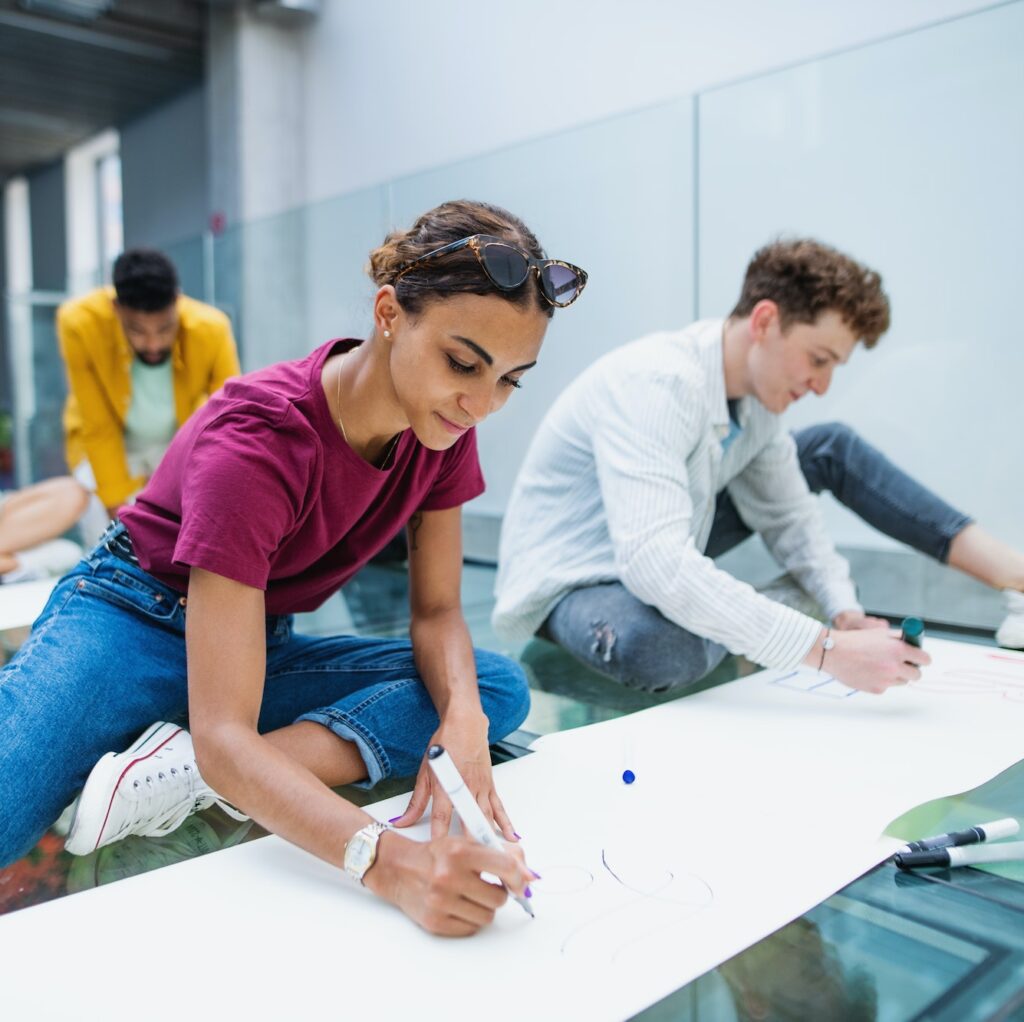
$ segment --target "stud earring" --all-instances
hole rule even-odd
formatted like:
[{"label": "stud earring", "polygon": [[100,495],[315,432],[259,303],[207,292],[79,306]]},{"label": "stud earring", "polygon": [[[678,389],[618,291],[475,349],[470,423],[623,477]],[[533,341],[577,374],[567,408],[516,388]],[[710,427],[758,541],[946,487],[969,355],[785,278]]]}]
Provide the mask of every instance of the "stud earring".
[{"label": "stud earring", "polygon": [[383,337],[386,339],[390,339],[392,333],[388,330],[384,330],[383,333]]}]

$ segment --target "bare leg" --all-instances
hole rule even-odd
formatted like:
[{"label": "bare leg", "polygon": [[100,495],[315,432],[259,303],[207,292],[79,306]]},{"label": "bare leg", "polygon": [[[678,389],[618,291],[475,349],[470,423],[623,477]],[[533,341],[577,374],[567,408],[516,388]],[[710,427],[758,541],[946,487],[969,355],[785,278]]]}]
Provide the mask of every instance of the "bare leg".
[{"label": "bare leg", "polygon": [[948,563],[994,588],[1024,591],[1024,554],[998,540],[976,524],[969,524],[950,543]]},{"label": "bare leg", "polygon": [[13,570],[17,563],[16,558],[9,564],[12,555],[59,536],[73,526],[88,505],[88,492],[70,477],[60,477],[32,485],[9,495],[0,510],[0,572]]},{"label": "bare leg", "polygon": [[366,778],[366,766],[355,744],[344,740],[325,727],[312,721],[301,721],[268,733],[263,736],[268,742],[304,766],[326,785],[332,787],[353,783]]}]

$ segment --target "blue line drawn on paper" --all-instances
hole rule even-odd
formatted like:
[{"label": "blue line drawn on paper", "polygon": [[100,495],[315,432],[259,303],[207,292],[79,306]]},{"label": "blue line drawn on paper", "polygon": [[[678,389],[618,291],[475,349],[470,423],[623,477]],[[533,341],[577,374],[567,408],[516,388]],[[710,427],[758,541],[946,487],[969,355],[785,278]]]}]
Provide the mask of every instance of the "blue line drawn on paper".
[{"label": "blue line drawn on paper", "polygon": [[784,674],[771,677],[768,683],[780,687],[824,697],[836,699],[845,699],[858,695],[857,690],[847,686],[830,674],[798,669]]}]

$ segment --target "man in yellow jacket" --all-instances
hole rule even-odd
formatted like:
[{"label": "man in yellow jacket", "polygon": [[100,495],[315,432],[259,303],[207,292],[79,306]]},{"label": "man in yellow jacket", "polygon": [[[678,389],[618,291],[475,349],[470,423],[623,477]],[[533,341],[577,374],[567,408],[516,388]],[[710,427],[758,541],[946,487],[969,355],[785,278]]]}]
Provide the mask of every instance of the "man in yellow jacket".
[{"label": "man in yellow jacket", "polygon": [[67,370],[69,393],[64,416],[67,462],[78,480],[95,492],[109,517],[143,488],[177,429],[231,376],[241,373],[228,317],[212,307],[181,294],[174,265],[160,252],[134,248],[123,253],[114,264],[112,288],[102,288],[59,306],[56,329]]}]

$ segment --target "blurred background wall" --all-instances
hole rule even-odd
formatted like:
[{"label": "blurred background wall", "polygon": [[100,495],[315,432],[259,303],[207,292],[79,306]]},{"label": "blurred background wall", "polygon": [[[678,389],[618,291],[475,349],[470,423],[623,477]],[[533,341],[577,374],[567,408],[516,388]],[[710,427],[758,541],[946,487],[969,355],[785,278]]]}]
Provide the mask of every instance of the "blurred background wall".
[{"label": "blurred background wall", "polygon": [[[1024,545],[1024,489],[1017,484],[1024,358],[1011,303],[1019,273],[1024,167],[1024,2],[992,4],[947,0],[870,0],[851,6],[799,0],[719,2],[528,0],[510,6],[446,0],[143,3],[139,0],[0,0],[0,173],[4,174],[4,304],[0,404],[14,415],[15,470],[22,482],[58,471],[62,375],[51,324],[55,302],[103,281],[122,245],[161,246],[176,260],[186,291],[232,314],[246,369],[302,354],[329,336],[366,334],[372,292],[363,270],[367,252],[392,227],[448,197],[484,198],[512,208],[534,228],[550,253],[587,267],[592,281],[579,305],[555,315],[539,365],[503,413],[480,428],[488,492],[467,510],[467,546],[487,557],[517,469],[540,417],[561,388],[598,355],[648,331],[729,312],[751,251],[777,233],[811,233],[881,270],[894,304],[893,328],[875,351],[858,353],[827,396],[799,403],[792,424],[841,418],[1009,541]],[[892,545],[834,505],[828,506],[833,533],[845,547],[888,555]]]}]

